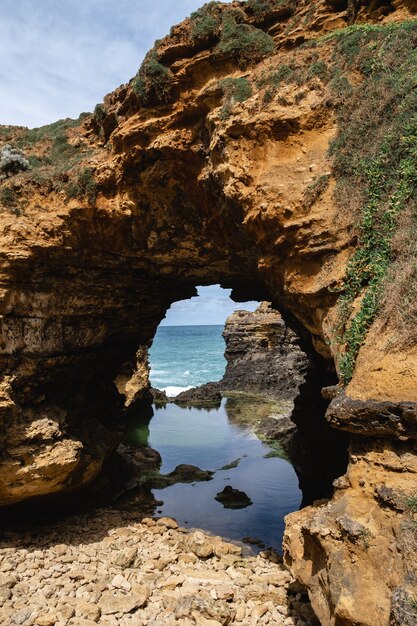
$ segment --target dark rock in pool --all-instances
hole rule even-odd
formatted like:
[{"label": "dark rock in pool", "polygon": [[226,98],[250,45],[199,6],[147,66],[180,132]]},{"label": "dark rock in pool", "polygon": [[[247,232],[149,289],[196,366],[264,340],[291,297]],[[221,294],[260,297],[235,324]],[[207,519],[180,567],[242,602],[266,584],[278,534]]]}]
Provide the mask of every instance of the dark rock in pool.
[{"label": "dark rock in pool", "polygon": [[204,407],[219,408],[222,398],[219,384],[215,382],[211,382],[201,386],[190,389],[179,394],[173,399],[174,403],[184,406],[196,407],[206,408]]},{"label": "dark rock in pool", "polygon": [[291,435],[296,429],[296,424],[291,420],[291,416],[290,412],[285,414],[273,414],[262,418],[257,429],[260,434],[268,439],[277,440],[282,439],[286,436]]},{"label": "dark rock in pool", "polygon": [[151,396],[152,394],[154,404],[158,406],[158,405],[162,405],[163,406],[170,402],[170,400],[165,392],[159,389],[153,388],[151,388],[150,390]]},{"label": "dark rock in pool", "polygon": [[223,504],[224,508],[234,509],[238,509],[245,508],[253,504],[253,503],[246,493],[237,489],[235,489],[230,486],[226,486],[224,489],[215,496],[215,499],[222,504]]},{"label": "dark rock in pool", "polygon": [[260,548],[264,548],[265,547],[265,543],[261,540],[256,538],[251,537],[247,536],[249,537],[244,537],[242,540],[242,542],[247,544],[254,545]]},{"label": "dark rock in pool", "polygon": [[117,450],[122,459],[134,470],[136,474],[141,474],[158,470],[162,463],[162,460],[159,452],[147,446],[141,447],[136,447],[123,444],[120,444]]},{"label": "dark rock in pool", "polygon": [[202,470],[196,466],[184,464],[180,464],[170,473],[166,475],[157,475],[150,478],[147,482],[147,486],[156,489],[162,489],[178,483],[187,483],[207,481],[212,479],[214,472],[207,470]]}]

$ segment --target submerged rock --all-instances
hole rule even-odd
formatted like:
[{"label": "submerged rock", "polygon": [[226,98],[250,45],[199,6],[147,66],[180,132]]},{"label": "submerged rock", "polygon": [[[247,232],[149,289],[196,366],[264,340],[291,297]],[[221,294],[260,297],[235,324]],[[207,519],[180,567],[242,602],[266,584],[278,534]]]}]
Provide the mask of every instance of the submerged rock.
[{"label": "submerged rock", "polygon": [[214,472],[207,470],[203,470],[195,466],[186,464],[180,464],[170,473],[166,475],[157,475],[151,478],[147,481],[147,485],[152,488],[161,489],[179,483],[190,483],[195,482],[208,481],[213,478]]},{"label": "submerged rock", "polygon": [[220,492],[215,496],[215,500],[223,504],[224,508],[235,509],[245,508],[252,505],[253,503],[249,497],[245,492],[235,489],[228,485]]}]

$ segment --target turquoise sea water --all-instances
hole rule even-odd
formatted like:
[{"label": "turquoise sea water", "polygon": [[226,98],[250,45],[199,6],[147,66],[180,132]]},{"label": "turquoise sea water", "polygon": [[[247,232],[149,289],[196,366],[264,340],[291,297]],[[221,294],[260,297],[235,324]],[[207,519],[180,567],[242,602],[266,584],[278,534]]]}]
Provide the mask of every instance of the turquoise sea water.
[{"label": "turquoise sea water", "polygon": [[153,387],[167,391],[168,395],[175,395],[183,390],[209,382],[220,380],[223,376],[226,364],[224,357],[225,343],[222,336],[223,326],[218,324],[211,326],[163,326],[159,327],[150,351],[151,383]]}]

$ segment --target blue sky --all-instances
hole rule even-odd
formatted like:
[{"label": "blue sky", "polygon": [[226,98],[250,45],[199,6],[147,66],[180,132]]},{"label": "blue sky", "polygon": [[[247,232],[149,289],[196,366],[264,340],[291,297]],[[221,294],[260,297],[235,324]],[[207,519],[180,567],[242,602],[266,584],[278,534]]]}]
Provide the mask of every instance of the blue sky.
[{"label": "blue sky", "polygon": [[223,289],[218,285],[206,287],[198,287],[199,296],[186,300],[175,303],[171,307],[161,325],[195,325],[218,324],[224,324],[225,320],[234,310],[243,309],[252,311],[256,309],[259,303],[258,302],[238,303],[233,302],[229,297],[231,290],[227,289]]},{"label": "blue sky", "polygon": [[1,0],[0,7],[0,123],[37,127],[65,117],[77,117],[82,111],[92,111],[97,103],[102,101],[104,95],[134,76],[144,56],[155,40],[167,34],[172,25],[179,22],[203,4],[203,0]]},{"label": "blue sky", "polygon": [[[20,125],[36,127],[67,117],[77,118],[81,112],[93,110],[106,94],[135,75],[146,53],[156,40],[167,34],[172,25],[179,22],[203,4],[205,0],[1,0],[0,13],[0,124]],[[217,286],[199,288],[200,297],[173,304],[163,324],[221,324],[232,311],[239,308],[254,309],[257,303],[246,305],[233,303],[228,296],[230,292]]]}]

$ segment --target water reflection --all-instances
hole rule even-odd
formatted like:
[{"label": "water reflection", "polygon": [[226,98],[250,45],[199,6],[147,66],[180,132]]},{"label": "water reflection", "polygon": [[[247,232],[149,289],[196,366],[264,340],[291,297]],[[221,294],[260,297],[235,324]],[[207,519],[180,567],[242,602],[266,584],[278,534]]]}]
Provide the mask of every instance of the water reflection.
[{"label": "water reflection", "polygon": [[[190,527],[199,527],[231,539],[240,540],[246,536],[255,537],[276,548],[281,546],[285,514],[300,508],[301,496],[296,473],[288,461],[271,453],[273,449],[254,435],[253,426],[260,420],[260,411],[268,412],[272,408],[259,402],[246,403],[246,408],[234,398],[223,399],[220,408],[211,410],[183,408],[170,403],[164,408],[155,408],[153,417],[149,424],[132,423],[125,441],[131,445],[143,445],[146,441],[162,455],[161,473],[168,474],[179,464],[189,464],[215,472],[212,481],[200,483],[178,484],[162,489],[153,490],[155,498],[164,503],[157,509],[161,514],[175,517],[180,524]],[[215,497],[227,486],[244,492],[253,504],[244,508],[227,509]]]}]

